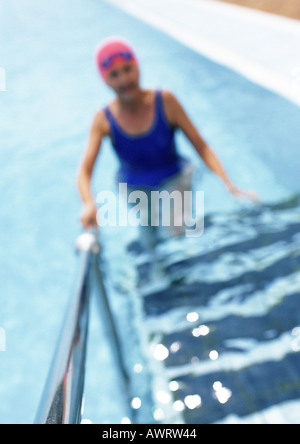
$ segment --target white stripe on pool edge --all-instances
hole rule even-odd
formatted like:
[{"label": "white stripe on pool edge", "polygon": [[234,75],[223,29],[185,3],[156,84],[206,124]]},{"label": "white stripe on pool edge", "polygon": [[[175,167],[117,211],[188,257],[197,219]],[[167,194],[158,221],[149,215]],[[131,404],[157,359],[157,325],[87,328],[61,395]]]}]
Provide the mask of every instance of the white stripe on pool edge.
[{"label": "white stripe on pool edge", "polygon": [[[293,79],[293,74],[291,73],[290,79],[243,56],[225,47],[215,44],[201,36],[201,30],[198,35],[180,27],[180,24],[158,13],[147,10],[145,2],[134,0],[105,0],[128,13],[158,29],[163,31],[175,39],[212,60],[223,65],[235,70],[250,80],[268,89],[277,93],[300,106],[300,87],[298,84],[297,79]],[[234,5],[225,5],[218,2],[207,2],[204,0],[198,6],[208,8],[217,12],[221,7],[223,14],[225,6],[228,15],[237,19],[247,17],[252,24],[256,19],[259,24],[264,20],[276,29],[276,25],[281,25],[281,29],[289,27],[295,35],[300,35],[300,25],[299,32],[294,20],[286,19],[257,11],[239,7]],[[195,4],[195,0],[185,0],[183,7]],[[299,60],[299,71],[300,69],[300,58]]]}]

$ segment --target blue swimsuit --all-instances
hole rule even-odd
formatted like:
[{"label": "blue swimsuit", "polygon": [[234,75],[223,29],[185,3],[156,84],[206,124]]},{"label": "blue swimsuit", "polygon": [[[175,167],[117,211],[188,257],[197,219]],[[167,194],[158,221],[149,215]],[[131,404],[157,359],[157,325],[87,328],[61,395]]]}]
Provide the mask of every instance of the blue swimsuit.
[{"label": "blue swimsuit", "polygon": [[163,107],[162,92],[155,92],[155,114],[154,121],[151,127],[147,132],[137,135],[131,135],[122,129],[107,106],[104,110],[110,125],[110,130],[112,143],[121,164],[118,175],[118,180],[131,186],[158,187],[163,182],[175,174],[180,172],[187,161],[177,153],[174,137],[175,130],[169,123],[166,117]]}]

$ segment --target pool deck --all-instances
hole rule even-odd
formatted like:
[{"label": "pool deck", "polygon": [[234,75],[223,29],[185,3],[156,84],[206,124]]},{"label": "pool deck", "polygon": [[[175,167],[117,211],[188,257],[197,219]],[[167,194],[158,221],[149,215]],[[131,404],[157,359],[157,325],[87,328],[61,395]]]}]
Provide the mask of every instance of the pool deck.
[{"label": "pool deck", "polygon": [[300,45],[300,21],[213,0],[154,0],[150,2],[146,0],[107,0],[107,2],[117,6],[128,13],[149,24],[161,30],[200,53],[217,62],[235,70],[254,82],[278,93],[299,105],[300,105],[300,58],[298,49]]}]

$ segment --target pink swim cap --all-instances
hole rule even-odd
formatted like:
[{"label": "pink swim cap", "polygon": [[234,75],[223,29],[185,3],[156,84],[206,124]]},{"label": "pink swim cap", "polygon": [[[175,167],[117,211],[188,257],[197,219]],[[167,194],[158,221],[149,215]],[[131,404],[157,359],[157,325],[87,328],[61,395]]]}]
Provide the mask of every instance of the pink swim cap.
[{"label": "pink swim cap", "polygon": [[109,73],[112,69],[125,63],[132,63],[137,64],[137,60],[133,50],[129,44],[124,40],[120,38],[116,37],[112,37],[102,42],[98,47],[96,51],[96,61],[101,75],[106,83]]}]

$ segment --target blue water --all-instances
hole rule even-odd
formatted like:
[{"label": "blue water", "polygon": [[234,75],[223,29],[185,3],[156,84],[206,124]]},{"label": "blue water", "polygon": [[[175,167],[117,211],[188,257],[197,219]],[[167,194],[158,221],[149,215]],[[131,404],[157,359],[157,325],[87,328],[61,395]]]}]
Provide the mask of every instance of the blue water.
[{"label": "blue water", "polygon": [[[101,39],[112,34],[120,34],[134,43],[141,62],[143,85],[152,88],[167,88],[175,93],[207,140],[219,155],[233,181],[239,186],[255,190],[265,203],[273,204],[286,199],[299,190],[298,172],[300,167],[298,152],[300,109],[282,98],[255,85],[228,69],[214,63],[189,49],[162,33],[130,17],[102,1],[84,0],[41,2],[37,0],[2,0],[0,7],[0,66],[6,70],[6,91],[0,93],[1,148],[0,153],[2,201],[0,227],[0,276],[1,288],[0,327],[6,331],[6,352],[0,352],[0,423],[31,423],[34,418],[63,318],[65,308],[73,288],[77,262],[73,246],[81,228],[78,219],[80,203],[75,186],[75,178],[93,116],[112,96],[99,79],[93,61],[93,49]],[[118,403],[111,400],[118,396],[113,368],[111,379],[106,381],[107,368],[113,366],[108,343],[93,309],[87,377],[85,416],[95,422],[118,422],[122,413]],[[128,334],[128,345],[138,342],[139,330],[130,321],[136,309],[128,294],[135,293],[136,267],[129,262],[123,246],[136,236],[132,231],[121,231],[104,229],[102,235],[110,280],[109,288],[115,312],[122,313],[121,326],[124,339]],[[178,135],[180,150],[194,160],[198,168],[196,183],[205,193],[205,214],[221,214],[224,218],[241,210],[241,205],[232,199],[217,178],[205,169],[183,136]],[[116,160],[106,141],[95,170],[94,191],[113,188]],[[183,259],[185,250],[191,256],[200,254],[198,248],[182,245],[164,249],[171,264]],[[146,391],[148,376],[139,375],[135,391],[140,398]],[[225,268],[215,266],[214,278],[220,282]],[[251,230],[252,217],[249,224],[238,228],[244,235]],[[135,350],[132,363],[145,358]],[[283,214],[288,218],[298,217],[294,209]],[[193,266],[186,271],[183,266],[182,274],[193,276]],[[209,242],[209,236],[200,240],[204,248]],[[213,421],[223,418],[212,415],[206,420]],[[221,239],[214,233],[213,243]],[[273,249],[279,255],[280,245]],[[252,210],[243,204],[243,211]],[[275,221],[270,214],[269,225]],[[226,236],[234,235],[227,230]],[[172,312],[168,319],[173,322]]]}]

